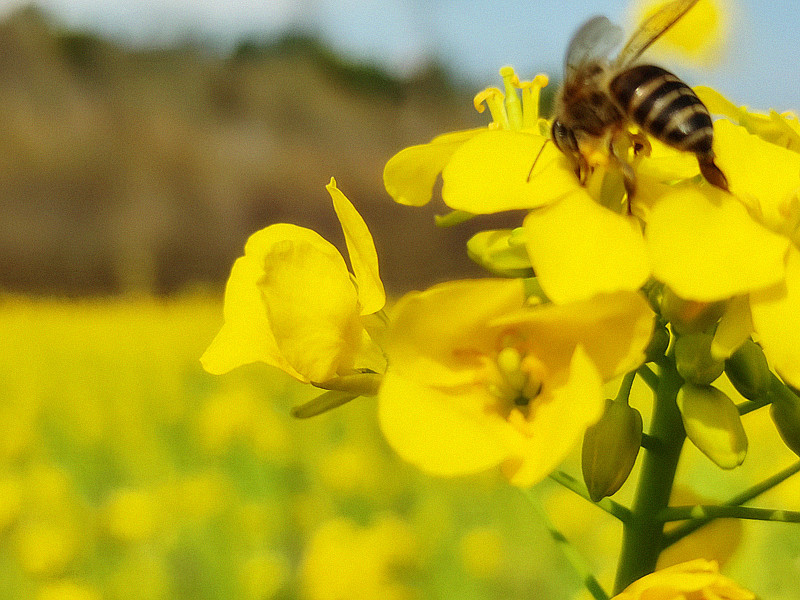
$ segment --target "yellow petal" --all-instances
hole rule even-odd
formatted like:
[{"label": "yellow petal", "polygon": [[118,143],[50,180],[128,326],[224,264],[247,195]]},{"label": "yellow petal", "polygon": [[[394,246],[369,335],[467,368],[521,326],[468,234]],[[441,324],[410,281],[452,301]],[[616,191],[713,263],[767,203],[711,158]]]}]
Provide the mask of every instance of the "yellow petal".
[{"label": "yellow petal", "polygon": [[439,174],[452,155],[464,142],[485,129],[477,129],[450,133],[434,138],[430,143],[408,147],[393,156],[386,164],[383,175],[384,185],[390,196],[397,202],[404,205],[419,206],[425,205],[430,201],[434,185]]},{"label": "yellow petal", "polygon": [[461,475],[479,472],[500,464],[508,455],[508,437],[515,435],[508,424],[495,413],[479,409],[487,402],[483,388],[471,387],[463,393],[447,393],[434,387],[423,385],[415,377],[404,377],[390,368],[383,380],[379,393],[379,417],[381,429],[389,444],[403,459],[430,473],[444,476]]},{"label": "yellow petal", "polygon": [[511,328],[526,332],[531,344],[530,350],[554,371],[563,370],[570,362],[577,346],[581,346],[606,382],[620,374],[629,372],[642,364],[645,350],[652,334],[654,314],[648,303],[640,294],[633,292],[617,292],[565,305],[545,305],[532,309],[524,309],[496,318],[489,324],[492,329],[499,330]]},{"label": "yellow petal", "polygon": [[800,124],[795,117],[789,114],[780,114],[772,109],[768,115],[748,111],[745,107],[739,108],[715,90],[701,85],[693,89],[712,114],[724,115],[745,128],[749,132],[768,142],[793,151],[800,152]]},{"label": "yellow petal", "polygon": [[785,280],[778,285],[751,293],[750,302],[754,327],[759,336],[759,340],[772,367],[788,382],[794,386],[800,388],[800,250],[793,246],[788,253]]},{"label": "yellow petal", "polygon": [[555,377],[548,385],[550,392],[545,397],[537,398],[532,409],[534,415],[529,419],[531,436],[524,438],[520,456],[512,456],[503,467],[511,483],[518,486],[527,487],[539,482],[557,467],[581,438],[587,428],[598,420],[602,414],[604,406],[601,377],[596,367],[582,347],[578,346],[570,360],[568,369]]},{"label": "yellow petal", "polygon": [[372,236],[364,220],[349,200],[336,186],[335,179],[331,178],[330,182],[326,187],[332,199],[337,216],[342,226],[349,255],[358,288],[358,299],[361,306],[361,315],[373,314],[383,308],[386,298],[384,288],[380,278],[377,254]]},{"label": "yellow petal", "polygon": [[580,187],[577,178],[569,167],[565,157],[552,143],[546,143],[547,138],[528,132],[508,130],[486,130],[464,143],[454,154],[443,170],[442,199],[451,208],[477,214],[485,214],[517,209],[527,209],[547,204]]},{"label": "yellow petal", "polygon": [[795,195],[800,187],[800,154],[768,142],[725,120],[720,120],[715,125],[715,149],[717,153],[717,163],[728,178],[731,192],[740,198],[769,227],[779,231],[785,218],[782,211],[787,199]]},{"label": "yellow petal", "polygon": [[200,359],[205,370],[213,374],[223,374],[236,367],[255,362],[262,362],[280,369],[301,380],[306,380],[286,360],[281,353],[275,340],[257,282],[263,274],[260,262],[250,255],[236,259],[226,286],[224,305],[224,325]]},{"label": "yellow petal", "polygon": [[471,348],[479,352],[495,342],[485,331],[485,324],[488,320],[523,306],[525,301],[522,281],[517,279],[478,279],[453,281],[434,286],[426,291],[407,294],[395,305],[388,334],[386,351],[391,358],[391,369],[397,373],[413,373],[414,378],[437,386],[454,386],[472,382],[474,375],[471,369],[464,369],[466,358],[453,355],[453,348]]},{"label": "yellow petal", "polygon": [[259,284],[275,339],[282,354],[297,371],[310,381],[325,381],[337,375],[338,371],[350,369],[361,342],[362,327],[359,318],[357,294],[343,259],[335,247],[311,230],[282,224],[283,229],[275,232],[273,243],[258,248],[265,251],[262,256],[264,272]]},{"label": "yellow petal", "polygon": [[662,198],[652,209],[647,223],[646,236],[655,278],[669,285],[680,298],[697,301],[712,301],[725,299],[773,284],[783,277],[783,262],[789,240],[768,230],[754,221],[743,206],[730,195],[710,187],[681,186]]},{"label": "yellow petal", "polygon": [[643,239],[636,219],[619,215],[596,204],[582,188],[553,205],[530,212],[524,222],[528,250],[534,270],[545,293],[556,303],[565,303],[590,297],[598,293],[638,289],[648,278],[650,271]]},{"label": "yellow petal", "polygon": [[728,305],[716,329],[711,347],[711,356],[718,360],[723,360],[728,358],[749,338],[753,331],[752,317],[750,311],[749,297],[740,296],[733,299]]}]

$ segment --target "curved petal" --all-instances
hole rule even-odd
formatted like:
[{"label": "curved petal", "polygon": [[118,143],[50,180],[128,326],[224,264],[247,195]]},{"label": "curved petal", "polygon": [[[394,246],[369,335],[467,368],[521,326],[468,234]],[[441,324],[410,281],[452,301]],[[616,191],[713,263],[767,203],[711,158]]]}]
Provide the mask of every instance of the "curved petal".
[{"label": "curved petal", "polygon": [[451,208],[477,214],[485,214],[517,209],[529,209],[547,204],[580,187],[578,181],[563,155],[554,145],[546,143],[548,138],[528,132],[496,129],[484,131],[461,145],[444,168],[442,175],[443,179],[442,199]]},{"label": "curved petal", "polygon": [[785,218],[782,211],[787,200],[797,193],[800,183],[800,154],[765,141],[758,136],[748,133],[746,129],[723,120],[716,122],[715,133],[715,147],[717,154],[717,163],[727,176],[732,193],[739,197],[757,216],[767,226],[779,232],[784,225]]},{"label": "curved petal", "polygon": [[364,220],[349,200],[336,186],[335,178],[331,178],[330,182],[326,187],[333,201],[334,208],[343,230],[347,247],[358,288],[358,299],[361,306],[361,315],[373,314],[383,308],[386,298],[384,288],[380,278],[377,254],[372,236]]},{"label": "curved petal", "polygon": [[785,281],[772,287],[751,293],[750,302],[754,328],[759,335],[759,340],[772,367],[791,385],[800,388],[800,250],[792,246],[787,258]]},{"label": "curved petal", "polygon": [[213,374],[223,374],[236,367],[255,362],[262,362],[280,369],[303,382],[307,380],[296,371],[282,355],[272,332],[261,293],[257,285],[258,281],[263,274],[260,262],[249,256],[236,259],[226,286],[224,304],[224,325],[200,359],[205,370]]},{"label": "curved petal", "polygon": [[485,405],[485,392],[476,387],[463,394],[452,394],[422,384],[415,378],[402,376],[390,369],[385,376],[380,388],[378,413],[381,429],[389,444],[402,458],[428,472],[442,476],[461,475],[480,472],[497,465],[508,456],[508,438],[514,434],[509,425],[496,414],[479,409]]},{"label": "curved petal", "polygon": [[636,219],[619,215],[595,203],[583,189],[554,204],[531,212],[524,221],[528,252],[535,272],[544,291],[555,303],[565,303],[590,297],[598,293],[639,289],[649,276],[650,270],[643,238]]},{"label": "curved petal", "polygon": [[749,338],[753,331],[752,317],[750,311],[749,297],[740,295],[729,302],[725,312],[721,318],[715,332],[711,346],[711,355],[716,360],[726,360]]},{"label": "curved petal", "polygon": [[437,386],[453,386],[471,383],[477,364],[470,360],[469,350],[477,357],[493,340],[486,334],[485,325],[488,320],[523,306],[525,301],[522,281],[517,279],[488,279],[453,281],[434,286],[426,291],[407,294],[396,305],[387,337],[386,350],[391,359],[392,370],[403,375],[412,372],[415,379]]},{"label": "curved petal", "polygon": [[355,354],[360,346],[362,327],[359,318],[357,294],[344,261],[336,248],[315,232],[304,228],[283,224],[267,228],[272,235],[247,246],[246,252],[253,248],[262,251],[263,274],[257,285],[263,295],[268,320],[281,353],[294,368],[310,381],[325,381],[337,375],[337,371],[351,368]]},{"label": "curved petal", "polygon": [[652,208],[647,225],[646,237],[655,277],[670,286],[677,295],[684,299],[708,302],[725,299],[771,285],[783,277],[785,254],[789,243],[787,239],[770,231],[752,219],[743,206],[728,194],[711,187],[681,186],[665,196]]},{"label": "curved petal", "polygon": [[486,129],[479,129],[455,132],[436,137],[430,143],[408,147],[393,156],[385,166],[383,176],[384,186],[391,197],[400,204],[415,206],[423,206],[430,201],[434,185],[438,176],[454,152],[467,140]]},{"label": "curved petal", "polygon": [[489,323],[489,327],[496,330],[510,327],[527,332],[532,352],[550,367],[551,372],[561,370],[571,362],[576,347],[582,347],[605,382],[642,365],[644,353],[653,331],[653,312],[646,300],[637,292],[618,292],[613,294],[600,295],[588,300],[564,305],[551,304],[518,311],[496,319]]},{"label": "curved petal", "polygon": [[569,368],[557,378],[547,396],[536,400],[532,412],[530,436],[525,438],[520,456],[511,458],[503,467],[512,484],[527,487],[539,482],[558,466],[582,437],[587,428],[598,420],[603,412],[604,404],[601,376],[594,364],[582,347],[577,346],[569,363]]}]

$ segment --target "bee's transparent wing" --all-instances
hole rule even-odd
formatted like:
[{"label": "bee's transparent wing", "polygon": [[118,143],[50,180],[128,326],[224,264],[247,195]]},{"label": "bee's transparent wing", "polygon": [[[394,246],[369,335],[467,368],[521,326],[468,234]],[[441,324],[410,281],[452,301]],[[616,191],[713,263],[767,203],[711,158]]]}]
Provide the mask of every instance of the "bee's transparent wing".
[{"label": "bee's transparent wing", "polygon": [[584,23],[574,35],[567,49],[565,57],[565,76],[568,78],[575,73],[579,66],[595,58],[607,58],[611,51],[622,42],[623,36],[622,28],[612,23],[605,16],[595,16]]},{"label": "bee's transparent wing", "polygon": [[643,21],[625,45],[615,61],[616,68],[621,68],[635,61],[646,49],[679,20],[696,4],[699,0],[671,0],[667,2],[652,15]]}]

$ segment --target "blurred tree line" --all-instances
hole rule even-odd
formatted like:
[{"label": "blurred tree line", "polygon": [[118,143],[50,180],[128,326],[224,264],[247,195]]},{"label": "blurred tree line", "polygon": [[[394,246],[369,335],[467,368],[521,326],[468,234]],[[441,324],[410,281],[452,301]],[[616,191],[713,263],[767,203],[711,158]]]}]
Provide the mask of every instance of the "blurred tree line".
[{"label": "blurred tree line", "polygon": [[366,218],[376,238],[385,280],[395,294],[445,278],[477,273],[468,263],[462,245],[474,228],[462,225],[457,233],[435,230],[432,214],[446,211],[442,205],[415,209],[395,206],[381,186],[384,161],[404,146],[425,142],[442,132],[483,125],[488,121],[473,111],[471,97],[476,90],[456,87],[442,68],[435,63],[408,79],[399,80],[372,66],[347,62],[313,39],[297,33],[272,41],[247,40],[226,56],[198,42],[182,42],[168,48],[131,49],[83,32],[68,31],[33,7],[9,14],[0,27],[0,289],[17,292],[77,295],[140,291],[164,294],[199,284],[222,285],[249,234],[273,222],[288,222],[313,228],[341,247],[341,236],[324,186],[332,175]]}]

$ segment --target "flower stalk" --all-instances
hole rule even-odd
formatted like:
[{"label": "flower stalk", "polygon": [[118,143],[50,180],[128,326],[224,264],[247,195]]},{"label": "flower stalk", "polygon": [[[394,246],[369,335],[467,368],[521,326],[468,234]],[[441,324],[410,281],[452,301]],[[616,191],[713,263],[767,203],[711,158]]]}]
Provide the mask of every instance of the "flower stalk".
[{"label": "flower stalk", "polygon": [[662,548],[663,522],[660,517],[662,511],[667,508],[679,459],[685,438],[685,434],[676,398],[683,381],[677,371],[672,356],[661,361],[659,383],[655,391],[654,407],[649,436],[660,441],[657,450],[647,450],[644,456],[637,489],[631,512],[631,518],[623,524],[623,543],[618,566],[614,592],[619,592],[634,581],[655,570],[657,560]]}]

